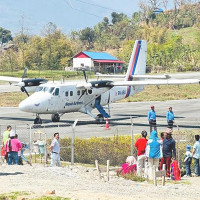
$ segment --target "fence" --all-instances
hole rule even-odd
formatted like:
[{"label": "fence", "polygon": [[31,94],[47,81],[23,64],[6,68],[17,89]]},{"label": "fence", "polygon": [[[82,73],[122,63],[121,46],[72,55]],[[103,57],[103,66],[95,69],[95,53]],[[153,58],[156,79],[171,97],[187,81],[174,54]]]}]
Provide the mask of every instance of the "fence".
[{"label": "fence", "polygon": [[[115,125],[117,126],[112,126],[110,130],[104,130],[104,124],[92,124],[89,128],[85,129],[80,123],[75,129],[75,133],[72,124],[64,123],[49,123],[51,124],[35,125],[16,125],[12,127],[18,135],[19,140],[27,144],[31,148],[25,152],[27,157],[29,157],[31,162],[43,162],[46,166],[48,158],[48,154],[50,151],[50,146],[53,136],[55,132],[60,132],[60,140],[61,150],[60,154],[61,158],[61,161],[74,163],[81,163],[94,164],[96,159],[102,164],[106,165],[107,160],[110,160],[110,163],[112,166],[119,165],[124,162],[127,156],[132,154],[132,155],[136,156],[136,149],[131,147],[136,140],[140,137],[140,134],[134,130],[134,126],[128,125],[123,126]],[[196,131],[178,130],[174,127],[173,137],[176,141],[177,159],[179,163],[181,168],[184,167],[183,159],[184,161],[185,148],[187,144],[193,145],[194,135],[199,133]],[[96,137],[87,137],[86,130],[91,134],[99,132],[99,135],[104,136],[100,138]],[[2,134],[5,130],[7,125],[0,125],[0,130]],[[131,146],[131,141],[133,142]]]}]

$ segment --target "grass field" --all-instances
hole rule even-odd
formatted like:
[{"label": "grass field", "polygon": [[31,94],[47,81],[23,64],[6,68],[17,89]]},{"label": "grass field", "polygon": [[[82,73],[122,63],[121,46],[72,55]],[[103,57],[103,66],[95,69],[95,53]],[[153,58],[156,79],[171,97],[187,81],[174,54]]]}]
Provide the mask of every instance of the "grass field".
[{"label": "grass field", "polygon": [[[173,86],[160,86],[159,89],[155,86],[146,86],[145,90],[135,95],[121,101],[122,102],[132,102],[153,101],[163,101],[170,100],[191,99],[195,99],[200,98],[200,86],[196,84],[195,85],[191,85]],[[8,107],[13,106],[18,106],[18,105],[21,101],[27,97],[25,93],[19,92],[16,92],[12,93],[0,93],[0,106],[4,106]]]}]

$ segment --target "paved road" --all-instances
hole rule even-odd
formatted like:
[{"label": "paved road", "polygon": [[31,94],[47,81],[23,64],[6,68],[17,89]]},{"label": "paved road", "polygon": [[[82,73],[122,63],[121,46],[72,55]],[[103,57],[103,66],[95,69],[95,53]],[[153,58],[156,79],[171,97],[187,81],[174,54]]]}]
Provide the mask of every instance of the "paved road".
[{"label": "paved road", "polygon": [[[133,118],[134,126],[134,133],[140,133],[143,129],[149,131],[149,126],[147,120],[147,113],[151,105],[154,105],[157,115],[158,131],[163,131],[166,127],[166,118],[165,116],[169,106],[172,106],[176,117],[176,121],[179,125],[181,129],[200,129],[200,114],[199,110],[200,106],[200,99],[194,100],[177,100],[161,102],[143,102],[121,103],[115,103],[111,105],[111,119],[109,119],[110,130],[104,130],[105,122],[101,123],[97,123],[89,116],[84,114],[78,113],[72,113],[66,114],[61,117],[61,123],[67,123],[72,124],[77,117],[79,121],[76,128],[76,136],[81,137],[88,138],[94,136],[101,137],[112,136],[117,134],[124,135],[130,134],[130,116],[134,117]],[[9,124],[18,126],[21,125],[33,124],[32,123],[35,117],[33,114],[20,111],[18,108],[10,108],[0,107],[0,123],[5,125]],[[66,126],[60,131],[63,132],[63,136],[69,136],[72,134],[72,130],[70,126]],[[51,115],[40,115],[44,123],[50,123]],[[59,130],[54,128],[53,131]],[[1,126],[2,128],[6,126]],[[52,132],[49,133],[53,134]]]}]

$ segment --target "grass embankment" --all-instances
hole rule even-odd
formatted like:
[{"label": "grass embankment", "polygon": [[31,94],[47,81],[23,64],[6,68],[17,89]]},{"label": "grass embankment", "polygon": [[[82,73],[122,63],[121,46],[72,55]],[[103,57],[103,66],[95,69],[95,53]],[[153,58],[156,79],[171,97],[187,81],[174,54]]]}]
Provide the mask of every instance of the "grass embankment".
[{"label": "grass embankment", "polygon": [[[74,71],[56,70],[48,70],[40,71],[32,70],[28,70],[27,74],[27,78],[39,78],[37,77],[44,78],[50,80],[61,80],[63,78],[67,80],[78,79],[84,79],[83,74],[81,71]],[[19,70],[21,71],[7,72],[0,72],[0,76],[7,76],[18,77],[22,77],[22,76],[24,72],[23,70]],[[86,71],[87,75],[89,78],[94,77],[94,72]]]},{"label": "grass embankment", "polygon": [[[145,90],[135,95],[121,101],[119,102],[132,102],[153,101],[161,101],[172,100],[191,99],[195,99],[200,98],[200,86],[196,84],[195,85],[191,85],[173,86],[160,86],[159,89],[155,86],[146,86]],[[16,92],[12,93],[0,93],[0,106],[4,106],[8,107],[13,106],[18,106],[18,105],[21,101],[27,97],[25,93],[19,92]]]}]

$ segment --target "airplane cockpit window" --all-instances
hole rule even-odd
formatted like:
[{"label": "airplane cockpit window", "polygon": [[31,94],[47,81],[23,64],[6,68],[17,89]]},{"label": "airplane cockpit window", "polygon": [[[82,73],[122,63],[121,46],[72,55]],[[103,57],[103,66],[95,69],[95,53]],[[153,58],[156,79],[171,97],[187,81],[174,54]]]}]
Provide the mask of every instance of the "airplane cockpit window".
[{"label": "airplane cockpit window", "polygon": [[73,91],[70,91],[70,96],[73,96]]},{"label": "airplane cockpit window", "polygon": [[43,90],[45,92],[47,92],[49,89],[49,87],[44,87]]},{"label": "airplane cockpit window", "polygon": [[36,92],[42,91],[43,89],[43,87],[37,87],[36,90]]},{"label": "airplane cockpit window", "polygon": [[82,91],[82,95],[84,95],[85,91],[83,89]]},{"label": "airplane cockpit window", "polygon": [[60,95],[59,94],[59,88],[56,88],[54,94],[56,96]]},{"label": "airplane cockpit window", "polygon": [[56,87],[50,87],[48,91],[50,93],[52,93],[55,88]]},{"label": "airplane cockpit window", "polygon": [[88,90],[88,94],[92,94],[92,90]]},{"label": "airplane cockpit window", "polygon": [[65,96],[68,96],[69,94],[69,92],[67,90],[65,93]]},{"label": "airplane cockpit window", "polygon": [[80,94],[80,90],[78,90],[77,93],[78,97]]}]

